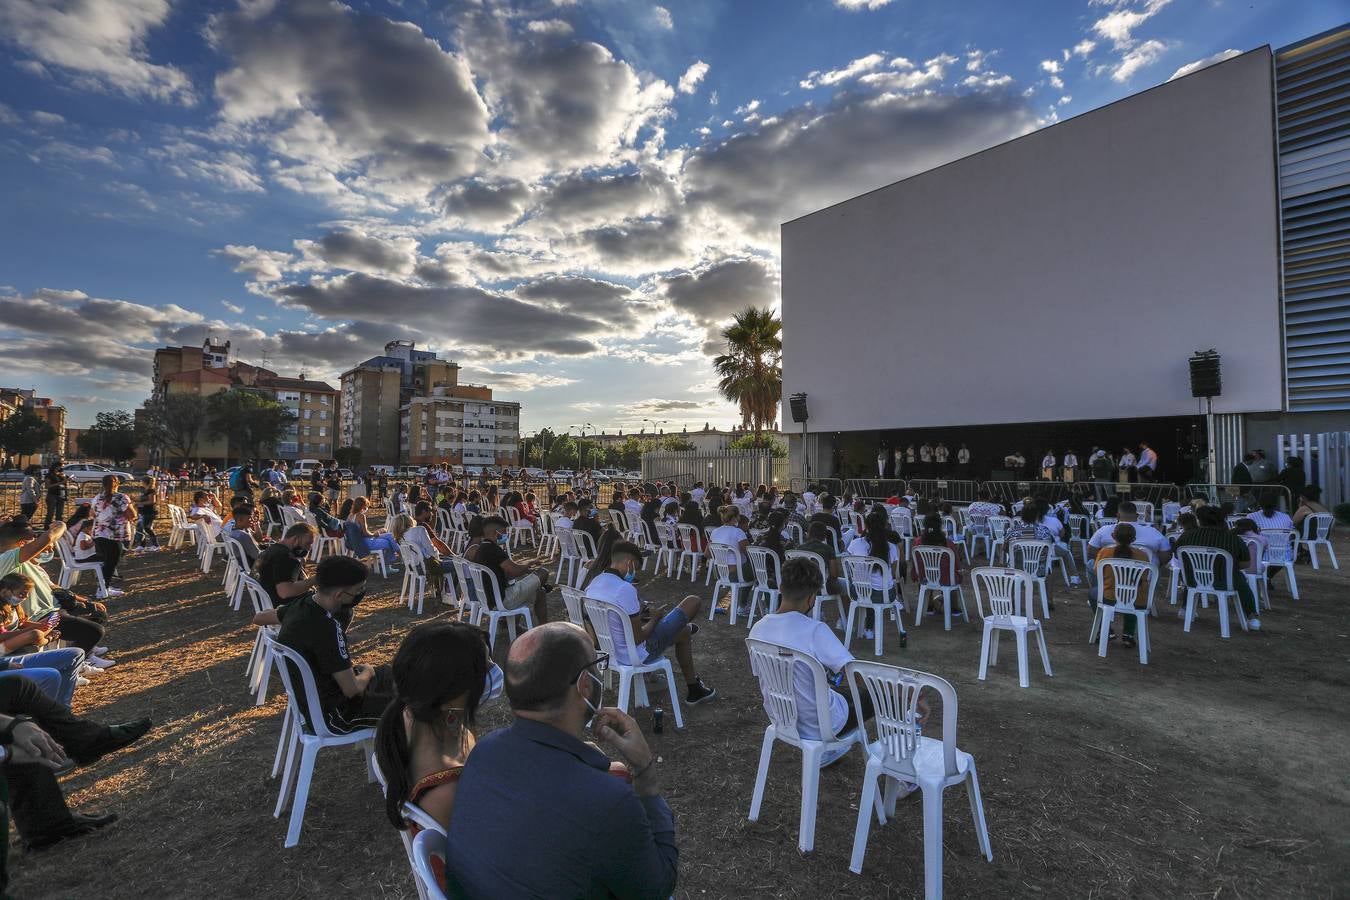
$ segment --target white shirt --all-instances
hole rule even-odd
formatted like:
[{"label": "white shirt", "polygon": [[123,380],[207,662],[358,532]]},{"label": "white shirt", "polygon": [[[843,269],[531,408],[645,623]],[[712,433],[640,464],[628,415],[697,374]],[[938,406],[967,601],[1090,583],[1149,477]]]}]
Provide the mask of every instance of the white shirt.
[{"label": "white shirt", "polygon": [[[867,538],[861,536],[849,541],[845,552],[850,555],[863,556],[871,556],[871,548]],[[877,589],[888,589],[893,586],[893,578],[891,569],[888,565],[883,576],[872,575],[872,586]],[[889,543],[889,558],[883,561],[893,565],[898,563],[900,559],[899,551],[896,543]]]},{"label": "white shirt", "polygon": [[435,560],[440,558],[439,554],[432,543],[425,527],[418,525],[407,530],[404,535],[404,540],[417,548],[422,554],[424,558]]},{"label": "white shirt", "polygon": [[[840,672],[853,658],[829,626],[797,611],[766,615],[754,625],[749,634],[750,638],[784,646],[804,653],[818,660],[829,671]],[[820,739],[820,720],[816,706],[815,682],[810,669],[801,663],[794,666],[794,683],[798,712],[798,731],[804,739]],[[848,702],[836,691],[828,690],[831,729],[837,734],[848,718]]]},{"label": "white shirt", "polygon": [[[1162,553],[1170,553],[1172,549],[1169,541],[1163,534],[1150,524],[1139,522],[1128,523],[1134,527],[1136,534],[1134,543],[1151,549],[1155,555]],[[1098,550],[1115,544],[1115,540],[1112,534],[1116,525],[1106,525],[1097,529],[1089,540],[1089,546]]]},{"label": "white shirt", "polygon": [[965,464],[969,462],[970,458],[970,453],[968,449],[963,447],[957,451],[957,459],[960,464]]},{"label": "white shirt", "polygon": [[1157,461],[1157,453],[1150,448],[1146,448],[1141,454],[1138,464],[1138,468],[1155,468]]},{"label": "white shirt", "polygon": [[1055,467],[1057,463],[1056,458],[1052,455],[1046,455],[1043,459],[1041,465],[1042,468],[1051,468]]},{"label": "white shirt", "polygon": [[711,542],[727,544],[734,549],[737,563],[743,562],[739,549],[741,541],[748,541],[748,535],[736,525],[722,525],[712,531],[710,538]]},{"label": "white shirt", "polygon": [[[636,615],[640,612],[641,606],[636,587],[615,574],[607,571],[596,577],[586,590],[586,596],[592,598],[614,603],[628,616]],[[625,648],[630,649],[630,658],[626,664],[639,665],[645,662],[647,655],[645,643],[639,643],[636,648],[627,648],[627,637],[623,621],[611,611],[609,615],[610,632],[617,653],[622,656]],[[620,658],[619,662],[626,662]]]},{"label": "white shirt", "polygon": [[691,499],[697,503],[701,503],[705,496],[705,489],[701,487],[696,487],[691,492]]},{"label": "white shirt", "polygon": [[948,460],[949,452],[945,446],[940,445],[934,449],[934,453],[936,461],[941,462],[945,462]]},{"label": "white shirt", "polygon": [[1069,453],[1064,456],[1064,466],[1067,468],[1074,468],[1078,466],[1078,460],[1075,454]]},{"label": "white shirt", "polygon": [[1120,459],[1118,463],[1118,468],[1125,468],[1136,465],[1136,457],[1131,453],[1126,452]]},{"label": "white shirt", "polygon": [[204,518],[208,523],[219,527],[223,521],[221,518],[212,508],[204,506],[192,506],[188,513],[188,519]]},{"label": "white shirt", "polygon": [[1267,517],[1262,510],[1257,509],[1249,513],[1246,517],[1256,523],[1262,531],[1273,529],[1294,529],[1293,520],[1289,515],[1279,510],[1274,511],[1273,516]]},{"label": "white shirt", "polygon": [[1053,533],[1057,543],[1061,542],[1064,528],[1064,525],[1056,515],[1047,515],[1039,522]]},{"label": "white shirt", "polygon": [[565,515],[560,515],[554,522],[554,527],[559,528],[570,529],[574,527],[574,520]]},{"label": "white shirt", "polygon": [[931,461],[932,451],[931,447],[925,444],[920,447],[919,453],[920,461],[927,462]]},{"label": "white shirt", "polygon": [[626,513],[631,517],[638,518],[640,517],[643,505],[642,502],[630,498],[625,500],[624,505]]}]

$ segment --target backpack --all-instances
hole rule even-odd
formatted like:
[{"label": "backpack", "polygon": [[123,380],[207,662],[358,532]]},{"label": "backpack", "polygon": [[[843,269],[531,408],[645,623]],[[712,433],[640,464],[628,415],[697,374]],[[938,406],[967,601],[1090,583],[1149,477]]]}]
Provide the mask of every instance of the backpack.
[{"label": "backpack", "polygon": [[245,488],[244,471],[242,467],[234,472],[230,477],[229,486],[232,490],[241,491]]}]

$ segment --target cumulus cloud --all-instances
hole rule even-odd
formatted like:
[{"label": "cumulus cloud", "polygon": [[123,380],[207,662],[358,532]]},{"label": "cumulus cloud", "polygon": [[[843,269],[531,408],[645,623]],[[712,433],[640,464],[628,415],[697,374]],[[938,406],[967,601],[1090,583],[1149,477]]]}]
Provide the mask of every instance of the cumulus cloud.
[{"label": "cumulus cloud", "polygon": [[733,257],[706,264],[693,269],[659,279],[656,285],[657,292],[676,311],[686,315],[705,326],[715,326],[746,306],[776,306],[779,301],[779,276],[776,266],[769,260],[758,257]]},{"label": "cumulus cloud", "polygon": [[317,241],[297,240],[295,246],[307,260],[323,268],[338,268],[375,274],[388,273],[407,275],[412,273],[417,263],[417,241],[411,238],[385,238],[369,235],[357,229],[338,229],[327,233]]},{"label": "cumulus cloud", "polygon": [[706,76],[710,68],[709,64],[700,60],[692,64],[678,80],[678,89],[681,93],[692,94],[696,92],[698,86]]},{"label": "cumulus cloud", "polygon": [[527,208],[534,194],[533,189],[524,182],[514,179],[489,180],[474,179],[453,185],[447,192],[442,203],[447,218],[458,225],[474,230],[490,230],[504,227],[518,220]]},{"label": "cumulus cloud", "polygon": [[1134,46],[1123,55],[1118,63],[1110,67],[1111,77],[1116,82],[1126,82],[1138,71],[1157,62],[1167,49],[1167,45],[1162,40],[1150,39]]},{"label": "cumulus cloud", "polygon": [[560,179],[545,191],[525,232],[536,233],[548,228],[558,235],[605,224],[666,213],[679,203],[679,188],[673,179],[658,169],[649,168],[629,173],[601,176],[578,174]]},{"label": "cumulus cloud", "polygon": [[1172,0],[1144,0],[1143,5],[1136,6],[1128,0],[1106,4],[1094,3],[1094,5],[1109,5],[1114,7],[1110,12],[1095,21],[1092,25],[1092,31],[1102,38],[1111,41],[1117,50],[1125,50],[1133,47],[1136,41],[1133,34],[1135,30],[1169,4]]},{"label": "cumulus cloud", "polygon": [[1234,49],[1227,49],[1199,60],[1194,61],[1180,67],[1169,77],[1168,81],[1174,80],[1183,77],[1201,69],[1240,55],[1242,51]]},{"label": "cumulus cloud", "polygon": [[247,274],[257,281],[265,283],[279,281],[293,262],[293,256],[287,252],[264,250],[252,245],[236,245],[232,244],[215,251],[215,255],[231,260],[234,264],[233,271]]},{"label": "cumulus cloud", "polygon": [[649,305],[634,294],[631,289],[619,284],[579,275],[546,277],[519,285],[514,292],[515,296],[534,305],[595,319],[612,326],[629,327],[636,323],[636,313]]},{"label": "cumulus cloud", "polygon": [[885,63],[886,59],[885,55],[881,53],[873,53],[854,60],[847,65],[838,69],[822,72],[813,72],[799,83],[800,88],[809,90],[818,85],[825,86],[832,86],[857,77],[867,72],[873,71]]},{"label": "cumulus cloud", "polygon": [[53,68],[69,77],[76,87],[117,91],[124,94],[186,104],[194,102],[191,80],[179,68],[150,61],[146,45],[149,34],[164,25],[172,9],[169,0],[119,0],[113,4],[102,0],[68,0],[60,4],[35,0],[0,0],[0,38],[30,57],[28,71],[41,75]]},{"label": "cumulus cloud", "polygon": [[869,10],[877,10],[889,4],[893,0],[833,0],[836,6],[850,11]]}]

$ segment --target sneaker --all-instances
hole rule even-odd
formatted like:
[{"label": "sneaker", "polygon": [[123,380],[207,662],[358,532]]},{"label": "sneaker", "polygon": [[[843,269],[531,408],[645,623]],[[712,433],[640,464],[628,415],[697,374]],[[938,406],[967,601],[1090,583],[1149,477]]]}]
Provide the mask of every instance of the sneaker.
[{"label": "sneaker", "polygon": [[699,624],[692,622],[690,622],[687,627],[691,637],[697,634],[699,630]]},{"label": "sneaker", "polygon": [[1136,638],[1131,635],[1123,635],[1122,641],[1124,646],[1132,648],[1137,645]]},{"label": "sneaker", "polygon": [[106,646],[96,646],[92,651],[92,656],[105,656],[110,650],[110,648]]},{"label": "sneaker", "polygon": [[1260,631],[1262,626],[1259,618],[1252,618],[1248,620],[1249,630],[1256,631]]},{"label": "sneaker", "polygon": [[875,640],[875,631],[871,628],[866,628],[862,630],[862,637],[867,640]]},{"label": "sneaker", "polygon": [[88,679],[81,675],[76,677],[75,682],[77,686],[86,686],[90,683]]},{"label": "sneaker", "polygon": [[916,784],[904,781],[899,781],[896,796],[897,800],[903,799],[918,790],[918,786]]},{"label": "sneaker", "polygon": [[686,701],[687,705],[694,705],[716,697],[716,690],[708,687],[700,679],[688,686],[688,690]]},{"label": "sneaker", "polygon": [[92,654],[87,656],[85,661],[87,665],[95,669],[101,670],[110,668],[116,664],[116,661],[100,657],[98,654]]},{"label": "sneaker", "polygon": [[86,677],[92,675],[99,675],[103,674],[103,670],[94,667],[86,663],[80,670],[80,675]]},{"label": "sneaker", "polygon": [[1076,587],[1081,586],[1081,578],[1077,575],[1072,575],[1070,578],[1070,582],[1071,586]]}]

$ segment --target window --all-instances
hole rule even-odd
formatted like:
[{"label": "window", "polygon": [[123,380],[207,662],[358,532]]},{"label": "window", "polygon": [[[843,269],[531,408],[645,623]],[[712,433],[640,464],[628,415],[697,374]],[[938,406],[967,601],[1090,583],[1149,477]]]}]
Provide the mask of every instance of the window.
[{"label": "window", "polygon": [[326,427],[318,427],[318,437],[326,437]]},{"label": "window", "polygon": [[305,420],[310,420],[312,416],[312,410],[308,409],[304,409],[302,412],[302,418]]},{"label": "window", "polygon": [[321,405],[325,406],[329,405],[330,401],[330,396],[326,394],[319,396],[319,401]]},{"label": "window", "polygon": [[328,412],[325,410],[321,410],[318,415],[318,419],[327,421],[328,417]]},{"label": "window", "polygon": [[301,401],[304,403],[308,403],[312,402],[312,395],[306,392],[301,394]]}]

